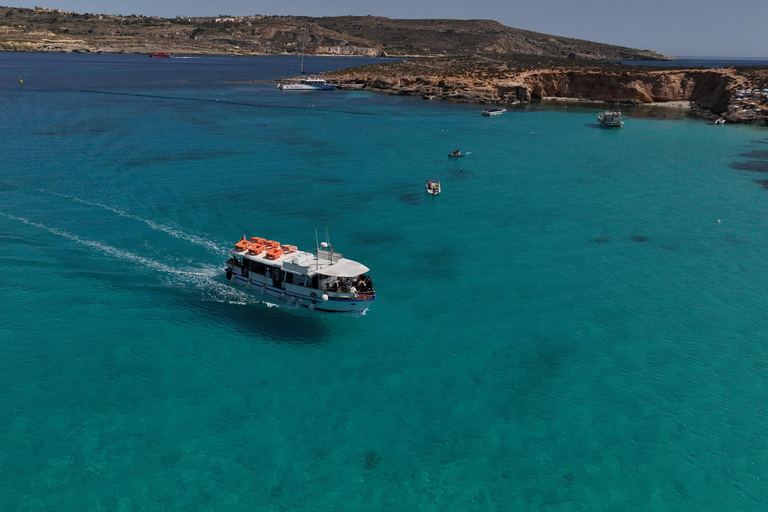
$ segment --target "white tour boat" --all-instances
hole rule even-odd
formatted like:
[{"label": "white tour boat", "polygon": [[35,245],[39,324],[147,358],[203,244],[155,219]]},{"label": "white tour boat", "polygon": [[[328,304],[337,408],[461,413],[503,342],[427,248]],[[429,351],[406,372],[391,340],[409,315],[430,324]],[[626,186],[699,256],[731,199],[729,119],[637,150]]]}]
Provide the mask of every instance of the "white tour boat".
[{"label": "white tour boat", "polygon": [[426,191],[433,196],[441,194],[441,188],[439,180],[433,180],[431,179],[426,181]]},{"label": "white tour boat", "polygon": [[311,310],[334,312],[363,312],[375,298],[375,289],[371,280],[367,275],[369,268],[357,262],[344,258],[342,254],[334,252],[332,245],[326,241],[318,245],[314,253],[302,251],[291,245],[282,245],[277,242],[257,237],[248,239],[244,236],[230,251],[231,256],[225,265],[226,278],[230,281],[244,287],[252,293],[276,298],[283,301],[288,305],[307,307]]},{"label": "white tour boat", "polygon": [[622,115],[620,111],[612,111],[608,110],[598,114],[598,120],[601,125],[605,127],[621,127],[625,124],[622,119]]}]

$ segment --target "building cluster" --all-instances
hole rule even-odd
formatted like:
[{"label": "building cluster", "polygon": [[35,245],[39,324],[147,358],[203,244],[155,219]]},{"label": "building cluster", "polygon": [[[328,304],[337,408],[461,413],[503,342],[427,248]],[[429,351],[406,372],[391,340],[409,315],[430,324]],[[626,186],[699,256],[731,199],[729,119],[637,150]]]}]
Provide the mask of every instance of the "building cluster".
[{"label": "building cluster", "polygon": [[728,107],[728,113],[741,116],[747,119],[756,117],[762,114],[764,110],[768,110],[768,88],[764,89],[747,89],[737,90]]},{"label": "building cluster", "polygon": [[61,9],[55,9],[39,6],[34,6],[34,11],[47,13],[68,14],[78,14],[77,12],[60,10]]},{"label": "building cluster", "polygon": [[177,19],[189,22],[202,23],[246,23],[263,19],[267,17],[266,15],[252,15],[248,16],[230,16],[208,17],[196,17],[178,16]]}]

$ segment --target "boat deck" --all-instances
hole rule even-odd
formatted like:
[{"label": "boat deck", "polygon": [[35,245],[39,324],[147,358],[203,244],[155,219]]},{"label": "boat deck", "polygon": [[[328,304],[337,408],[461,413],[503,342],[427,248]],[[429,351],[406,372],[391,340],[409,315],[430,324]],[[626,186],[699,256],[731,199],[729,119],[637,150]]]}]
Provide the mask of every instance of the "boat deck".
[{"label": "boat deck", "polygon": [[369,268],[355,261],[344,258],[341,253],[334,253],[320,249],[317,254],[299,250],[283,254],[273,259],[266,257],[266,251],[254,256],[248,249],[242,250],[232,249],[229,254],[270,266],[283,268],[288,271],[309,276],[320,274],[325,276],[354,277],[369,272]]}]

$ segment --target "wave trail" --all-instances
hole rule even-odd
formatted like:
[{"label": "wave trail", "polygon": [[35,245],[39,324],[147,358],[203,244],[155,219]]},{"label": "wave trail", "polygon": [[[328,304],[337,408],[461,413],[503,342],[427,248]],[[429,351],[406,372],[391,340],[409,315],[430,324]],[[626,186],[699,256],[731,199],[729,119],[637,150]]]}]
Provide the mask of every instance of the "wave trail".
[{"label": "wave trail", "polygon": [[[91,248],[103,253],[120,259],[137,263],[151,269],[169,274],[190,274],[190,270],[177,269],[170,266],[135,254],[128,251],[121,250],[103,243],[84,239],[71,233],[54,228],[23,218],[0,212],[0,216],[42,229],[77,243]],[[196,275],[193,271],[192,275]]]},{"label": "wave trail", "polygon": [[101,208],[112,212],[122,217],[131,219],[145,224],[154,230],[162,232],[174,237],[180,239],[205,247],[210,252],[217,254],[221,254],[227,251],[215,243],[200,237],[186,233],[175,228],[136,216],[125,211],[106,205],[81,199],[77,197],[46,190],[38,189],[41,192],[72,200],[87,205]]},{"label": "wave trail", "polygon": [[148,258],[95,241],[84,239],[74,234],[61,230],[24,218],[1,212],[0,216],[38,228],[104,254],[154,270],[167,276],[166,285],[188,290],[193,289],[201,293],[204,300],[242,305],[258,302],[253,296],[231,287],[220,280],[224,272],[217,266],[208,266],[196,268],[176,268]]}]

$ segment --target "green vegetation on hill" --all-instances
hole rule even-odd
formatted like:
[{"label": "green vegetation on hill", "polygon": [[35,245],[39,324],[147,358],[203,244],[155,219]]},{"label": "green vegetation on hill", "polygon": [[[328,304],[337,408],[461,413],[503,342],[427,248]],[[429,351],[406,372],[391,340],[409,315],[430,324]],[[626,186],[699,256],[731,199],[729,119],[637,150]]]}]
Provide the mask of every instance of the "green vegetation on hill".
[{"label": "green vegetation on hill", "polygon": [[670,59],[649,50],[640,50],[510,28],[492,20],[404,20],[370,16],[321,17],[283,16],[206,17],[196,18],[179,17],[170,19],[132,15],[84,14],[37,7],[33,9],[0,7],[0,50],[66,52],[142,53],[152,51],[200,54],[288,54],[298,52],[304,44],[306,52],[323,55],[400,56],[488,56],[494,58],[523,55],[580,60],[651,60]]}]

